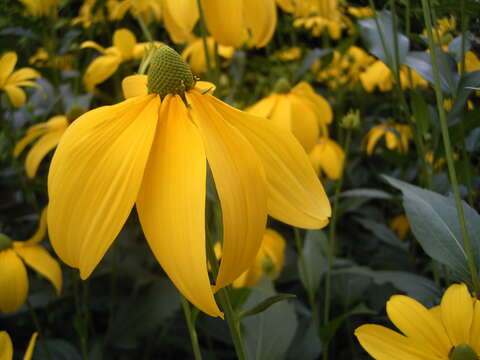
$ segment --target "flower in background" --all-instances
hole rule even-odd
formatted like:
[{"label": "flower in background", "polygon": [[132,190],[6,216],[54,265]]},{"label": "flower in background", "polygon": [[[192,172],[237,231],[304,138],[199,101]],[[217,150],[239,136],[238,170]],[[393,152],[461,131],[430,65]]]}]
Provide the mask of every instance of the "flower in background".
[{"label": "flower in background", "polygon": [[371,128],[362,141],[368,155],[372,155],[375,147],[381,137],[385,137],[386,146],[390,150],[396,150],[401,153],[407,153],[409,148],[409,140],[413,137],[411,129],[408,125],[391,123],[377,125]]},{"label": "flower in background", "polygon": [[407,217],[404,215],[398,215],[392,219],[389,225],[392,230],[396,233],[399,238],[403,240],[406,236],[407,234],[410,230],[410,226]]},{"label": "flower in background", "polygon": [[106,4],[109,14],[109,20],[114,21],[118,21],[123,19],[128,11],[135,17],[140,16],[145,22],[150,23],[154,19],[158,21],[161,20],[163,0],[108,0]]},{"label": "flower in background", "polygon": [[279,126],[292,132],[302,145],[307,152],[311,150],[320,135],[328,136],[328,130],[327,126],[332,122],[333,114],[331,107],[327,100],[317,94],[309,84],[305,82],[301,82],[292,88],[286,79],[281,78],[275,86],[274,92],[250,107],[247,111],[253,114],[270,119]]},{"label": "flower in background", "polygon": [[202,0],[203,9],[205,15],[206,25],[211,35],[220,44],[228,46],[240,47],[244,44],[258,48],[264,47],[269,42],[273,35],[277,21],[276,5],[275,0],[237,0],[233,1],[217,0]]},{"label": "flower in background", "polygon": [[[176,52],[167,46],[162,46],[151,55],[148,75],[134,75],[123,80],[126,100],[113,106],[106,106],[87,112],[70,125],[59,143],[50,167],[48,182],[49,205],[48,224],[51,242],[56,252],[68,265],[79,269],[82,280],[89,277],[117,236],[135,205],[146,238],[156,258],[181,293],[198,308],[211,316],[223,316],[214,299],[214,292],[231,283],[251,266],[260,247],[268,214],[286,223],[302,228],[319,228],[325,226],[331,213],[329,201],[303,149],[291,134],[265,119],[237,110],[207,93],[214,88],[213,84],[195,81],[190,68]],[[211,286],[207,266],[205,243],[205,212],[207,160],[219,195],[223,221],[223,255],[215,285]]]},{"label": "flower in background", "polygon": [[320,176],[324,172],[329,179],[338,180],[341,176],[344,164],[345,155],[343,149],[335,141],[325,137],[320,137],[309,154],[311,162],[316,172]]},{"label": "flower in background", "polygon": [[165,27],[173,42],[180,43],[190,42],[194,40],[193,29],[199,18],[198,6],[197,5],[197,0],[163,0],[163,19]]},{"label": "flower in background", "polygon": [[29,67],[25,67],[15,71],[14,70],[17,60],[17,54],[14,52],[6,52],[0,59],[0,90],[4,90],[7,94],[10,101],[14,107],[19,107],[25,103],[26,95],[24,91],[20,88],[25,86],[36,87],[40,85],[30,80],[40,78],[41,76],[37,71]]},{"label": "flower in background", "polygon": [[102,55],[93,60],[89,65],[84,75],[83,80],[85,87],[88,92],[92,92],[97,84],[104,82],[116,72],[120,64],[129,60],[141,58],[149,45],[149,43],[137,43],[135,35],[129,29],[120,29],[115,31],[113,38],[113,47],[105,48],[92,41],[86,41],[81,44],[80,48],[92,48],[102,53]]},{"label": "flower in background", "polygon": [[[362,73],[360,75],[360,80],[364,88],[368,92],[373,92],[377,87],[381,92],[391,91],[395,80],[392,72],[388,66],[384,62],[377,60]],[[400,67],[400,80],[402,89],[421,87],[425,87],[428,86],[428,82],[416,72],[416,71],[405,66]]]},{"label": "flower in background", "polygon": [[81,24],[85,29],[90,27],[94,23],[105,22],[105,17],[103,11],[103,5],[98,5],[96,4],[98,0],[85,0],[80,8],[78,16],[72,19],[72,25]]},{"label": "flower in background", "polygon": [[59,0],[18,0],[26,7],[26,12],[35,17],[40,17],[47,16],[55,14],[54,8],[59,2]]},{"label": "flower in background", "polygon": [[302,52],[302,50],[298,47],[292,47],[283,50],[279,50],[274,53],[273,56],[275,58],[282,61],[292,61],[300,59]]},{"label": "flower in background", "polygon": [[[0,360],[13,360],[13,346],[12,341],[9,335],[6,331],[0,331]],[[31,337],[26,351],[24,355],[23,360],[30,360],[32,357],[38,333],[34,332]]]},{"label": "flower in background", "polygon": [[[457,25],[455,17],[453,16],[441,18],[437,20],[437,25],[432,29],[433,37],[434,41],[443,47],[443,46],[447,46],[454,37]],[[427,31],[425,28],[421,34],[426,37],[427,35]]]},{"label": "flower in background", "polygon": [[[183,51],[181,55],[183,59],[187,62],[192,69],[195,74],[201,74],[207,72],[207,67],[203,41],[201,38],[194,38]],[[207,46],[209,53],[209,58],[211,62],[211,66],[216,67],[215,40],[211,37],[207,37]],[[235,51],[233,47],[228,46],[218,45],[218,53],[222,58],[229,59],[233,57]]]},{"label": "flower in background", "polygon": [[62,275],[59,263],[41,246],[37,244],[45,237],[46,231],[46,207],[42,213],[37,231],[31,238],[25,241],[13,241],[4,234],[0,234],[0,312],[7,313],[11,313],[16,311],[23,305],[27,298],[29,283],[25,263],[41,275],[47,278],[55,288],[57,294],[60,294],[62,283]]},{"label": "flower in background", "polygon": [[55,55],[51,60],[47,51],[43,48],[38,48],[35,54],[29,58],[29,64],[33,65],[37,67],[51,67],[56,68],[62,70],[73,70],[73,55]]},{"label": "flower in background", "polygon": [[362,19],[371,17],[375,14],[371,7],[367,6],[363,7],[354,7],[350,6],[347,8],[347,12],[351,15],[358,19]]},{"label": "flower in background", "polygon": [[375,359],[379,360],[406,359],[413,360],[444,359],[463,360],[478,359],[480,354],[480,301],[471,295],[465,284],[453,284],[446,290],[439,306],[428,309],[412,298],[402,295],[395,295],[387,302],[386,309],[388,317],[401,333],[392,330],[386,327],[374,324],[362,325],[355,330],[355,335],[363,348]]}]

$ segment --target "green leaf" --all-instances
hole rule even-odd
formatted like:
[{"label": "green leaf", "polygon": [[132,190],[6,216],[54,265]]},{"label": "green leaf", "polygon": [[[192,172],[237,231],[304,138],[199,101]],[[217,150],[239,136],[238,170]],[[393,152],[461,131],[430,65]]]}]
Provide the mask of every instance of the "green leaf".
[{"label": "green leaf", "polygon": [[45,339],[45,345],[48,349],[50,355],[46,355],[44,347],[40,344],[38,342],[43,340],[38,340],[34,352],[33,359],[47,359],[51,358],[57,360],[81,360],[82,358],[80,354],[75,347],[70,343],[64,340],[60,339]]},{"label": "green leaf", "polygon": [[424,136],[428,133],[430,122],[430,118],[428,106],[423,97],[417,91],[412,91],[411,94],[412,105],[413,115],[415,123],[419,130],[422,136]]},{"label": "green leaf", "polygon": [[243,311],[238,314],[239,319],[244,318],[263,312],[276,303],[285,300],[296,298],[296,295],[292,294],[279,294],[268,297],[253,307],[249,309]]},{"label": "green leaf", "polygon": [[325,258],[323,249],[325,249],[328,241],[323,230],[308,230],[305,237],[305,242],[303,248],[303,253],[307,275],[305,276],[299,259],[297,264],[298,266],[300,278],[305,288],[308,289],[314,293],[316,292],[320,283],[322,275],[325,273],[327,267],[327,263]]},{"label": "green leaf", "polygon": [[[394,33],[392,22],[392,14],[388,11],[377,12],[377,18],[380,29],[378,29],[374,18],[370,18],[359,20],[362,38],[366,41],[369,51],[388,65],[391,69],[395,69],[400,66],[396,64],[395,49],[395,37],[398,44],[398,53],[399,63],[401,66],[404,62],[408,52],[410,44],[410,40],[396,28]],[[382,32],[386,47],[385,50],[383,46],[380,35],[380,31]],[[388,60],[391,59],[392,63]]]},{"label": "green leaf", "polygon": [[362,197],[374,199],[391,199],[392,197],[389,193],[376,189],[361,188],[357,188],[357,189],[348,190],[341,193],[340,192],[340,197]]},{"label": "green leaf", "polygon": [[[454,201],[455,200],[384,175],[383,177],[393,186],[402,191],[404,207],[413,233],[426,253],[431,257],[450,268],[457,280],[468,282],[470,278],[467,263],[467,258],[462,239],[460,226]],[[470,235],[472,247],[476,264],[479,265],[480,255],[480,238],[480,216],[471,208],[467,204],[463,203],[468,231]]]},{"label": "green leaf", "polygon": [[373,233],[376,237],[384,242],[389,245],[406,252],[408,251],[408,243],[401,241],[395,233],[389,228],[385,225],[365,218],[355,217],[354,220],[361,224],[365,228]]},{"label": "green leaf", "polygon": [[473,72],[469,72],[462,76],[458,84],[457,92],[457,96],[451,110],[448,115],[449,122],[455,118],[460,116],[467,105],[468,98],[474,90],[472,88],[480,86],[480,71],[475,71]]},{"label": "green leaf", "polygon": [[[464,35],[460,35],[456,37],[449,43],[448,47],[448,51],[453,54],[456,61],[456,62],[460,62],[462,59],[462,39]],[[465,37],[463,54],[470,50],[472,45],[470,40],[471,34],[468,32],[466,32]]]}]

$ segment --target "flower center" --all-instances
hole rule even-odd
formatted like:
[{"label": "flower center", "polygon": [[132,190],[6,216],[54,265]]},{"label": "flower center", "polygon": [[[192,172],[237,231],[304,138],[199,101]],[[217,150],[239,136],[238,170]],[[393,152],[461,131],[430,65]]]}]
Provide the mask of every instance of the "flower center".
[{"label": "flower center", "polygon": [[160,48],[156,49],[152,56],[148,73],[148,80],[147,85],[149,93],[157,93],[162,100],[167,94],[177,94],[183,97],[184,92],[193,88],[195,84],[195,80],[190,68],[176,51],[167,46],[161,46]]},{"label": "flower center", "polygon": [[12,247],[12,241],[7,235],[0,233],[0,252],[4,250],[8,249]]},{"label": "flower center", "polygon": [[286,94],[286,93],[290,92],[291,88],[291,85],[289,81],[285,78],[281,78],[275,83],[273,91],[276,93]]},{"label": "flower center", "polygon": [[479,358],[476,353],[474,349],[470,346],[466,344],[462,344],[457,346],[452,349],[449,355],[449,360],[478,360]]}]

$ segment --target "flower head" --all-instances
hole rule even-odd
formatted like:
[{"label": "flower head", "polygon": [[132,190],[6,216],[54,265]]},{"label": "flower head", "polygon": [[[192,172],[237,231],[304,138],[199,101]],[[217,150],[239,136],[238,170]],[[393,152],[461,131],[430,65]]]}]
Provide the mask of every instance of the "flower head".
[{"label": "flower head", "polygon": [[253,105],[247,111],[256,115],[268,118],[278,125],[292,132],[297,138],[308,153],[312,149],[320,134],[328,137],[328,132],[327,125],[332,122],[333,114],[332,110],[328,101],[316,93],[308,83],[302,82],[291,88],[287,80],[283,78],[278,81],[272,94]]},{"label": "flower head", "polygon": [[142,16],[148,24],[155,18],[157,21],[161,20],[163,1],[161,0],[108,0],[106,5],[109,11],[109,20],[115,21],[122,20],[127,12],[130,11],[133,16]]},{"label": "flower head", "polygon": [[7,94],[11,102],[14,107],[19,107],[25,103],[26,97],[24,90],[20,88],[24,86],[39,87],[39,85],[30,80],[40,78],[41,75],[35,70],[31,68],[25,67],[14,72],[15,65],[17,61],[17,54],[14,52],[6,52],[0,59],[0,90],[4,90]]},{"label": "flower head", "polygon": [[[208,93],[214,85],[195,81],[190,69],[177,53],[167,46],[162,46],[153,54],[148,76],[138,75],[126,78],[123,83],[127,100],[115,105],[102,107],[85,113],[68,128],[58,146],[51,164],[48,181],[49,203],[48,219],[50,239],[56,252],[68,265],[79,268],[83,280],[90,275],[112,243],[135,205],[146,238],[156,258],[182,294],[201,310],[213,316],[222,316],[213,296],[213,292],[231,283],[251,266],[260,247],[268,213],[280,220],[300,227],[315,228],[325,226],[331,211],[327,197],[310,164],[307,156],[293,136],[267,120],[232,108]],[[207,160],[219,195],[223,222],[223,257],[213,289],[208,276],[205,245],[205,215]]]},{"label": "flower head", "polygon": [[49,280],[55,288],[58,295],[60,293],[62,285],[62,276],[60,267],[58,263],[43,247],[37,244],[44,238],[46,231],[46,208],[42,213],[38,230],[31,238],[25,241],[13,241],[4,234],[0,234],[0,312],[7,313],[11,313],[17,311],[24,303],[27,297],[29,283],[26,269],[24,263]]},{"label": "flower head", "polygon": [[59,0],[20,0],[21,3],[26,7],[26,11],[31,15],[35,17],[39,17],[51,15],[53,11],[55,6],[59,3]]},{"label": "flower head", "polygon": [[[0,331],[0,360],[13,360],[13,346],[12,341],[9,335],[6,331]],[[32,357],[38,333],[34,332],[31,337],[26,351],[24,355],[23,360],[30,360]]]},{"label": "flower head", "polygon": [[[394,77],[392,72],[388,66],[384,62],[377,60],[362,73],[360,75],[360,79],[363,86],[367,92],[373,92],[378,87],[379,90],[383,92],[391,91],[394,84]],[[402,89],[421,87],[425,87],[429,84],[425,79],[414,70],[410,69],[403,65],[400,69],[400,81]]]},{"label": "flower head", "polygon": [[335,141],[325,137],[320,137],[309,154],[311,162],[314,168],[319,176],[323,171],[329,179],[338,180],[342,173],[345,155],[343,150]]},{"label": "flower head", "polygon": [[363,146],[369,156],[373,154],[374,148],[383,135],[385,137],[386,145],[389,150],[396,150],[399,152],[404,153],[408,152],[409,146],[409,140],[413,137],[411,129],[408,125],[392,123],[385,123],[372,127],[363,139]]},{"label": "flower head", "polygon": [[355,330],[355,335],[364,349],[374,358],[378,360],[416,360],[443,359],[464,360],[477,359],[480,354],[480,301],[471,296],[465,284],[453,284],[446,291],[442,298],[440,306],[428,309],[412,298],[401,295],[394,295],[387,303],[387,314],[392,323],[400,330],[401,334],[383,326],[371,324],[363,325]]}]

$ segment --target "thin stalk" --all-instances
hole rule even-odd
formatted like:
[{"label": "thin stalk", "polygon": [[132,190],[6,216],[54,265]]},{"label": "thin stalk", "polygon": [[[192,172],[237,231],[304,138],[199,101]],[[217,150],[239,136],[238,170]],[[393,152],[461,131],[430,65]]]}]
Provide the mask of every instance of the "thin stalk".
[{"label": "thin stalk", "polygon": [[197,331],[196,333],[195,325],[192,318],[192,314],[190,305],[183,295],[180,294],[181,301],[184,314],[191,341],[193,351],[195,360],[202,360],[202,356],[198,340]]},{"label": "thin stalk", "polygon": [[465,217],[459,190],[458,182],[454,165],[453,156],[445,110],[443,106],[443,96],[441,88],[439,68],[435,54],[435,47],[432,29],[432,17],[429,0],[422,0],[422,5],[424,18],[426,25],[434,78],[434,87],[439,115],[444,148],[447,160],[448,170],[455,201],[458,216],[460,225],[463,243],[467,257],[467,261],[471,277],[472,282],[476,296],[480,296],[480,289],[478,279],[478,275],[473,255],[471,243],[465,221]]},{"label": "thin stalk", "polygon": [[148,42],[153,42],[154,40],[154,39],[148,27],[145,23],[141,14],[139,13],[137,16],[137,20],[139,24],[144,35]]},{"label": "thin stalk", "polygon": [[53,359],[49,350],[46,344],[42,329],[41,328],[40,323],[37,316],[35,311],[28,298],[27,297],[26,303],[29,311],[31,315],[32,319],[33,322],[39,337],[40,343],[44,352],[45,353],[48,360],[52,360]]},{"label": "thin stalk", "polygon": [[197,0],[197,4],[199,13],[199,17],[200,31],[202,39],[204,49],[207,71],[207,79],[211,81],[213,80],[212,74],[213,66],[212,68],[212,63],[210,57],[210,52],[209,52],[207,39],[208,35],[207,31],[205,18],[201,0]]},{"label": "thin stalk", "polygon": [[[347,133],[344,147],[345,151],[345,156],[340,178],[337,182],[334,195],[334,201],[330,226],[329,229],[329,238],[327,260],[327,267],[325,287],[324,311],[323,324],[326,325],[329,321],[330,317],[331,297],[331,275],[336,246],[336,231],[337,215],[339,204],[339,197],[343,184],[345,171],[347,164],[350,150],[352,129],[347,129]],[[323,355],[324,360],[328,359],[328,344],[324,344]]]}]

